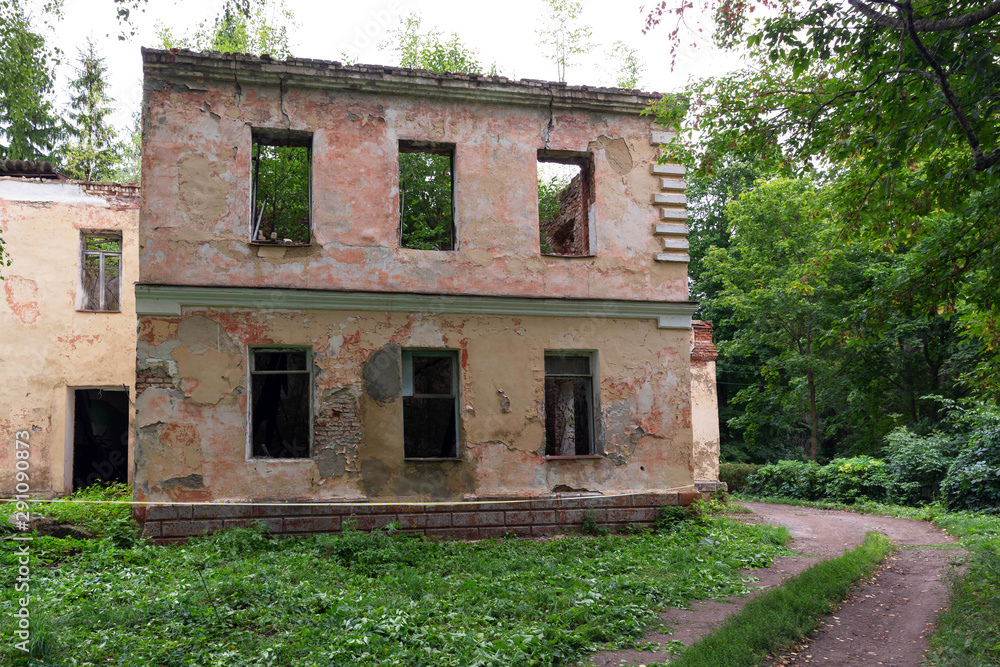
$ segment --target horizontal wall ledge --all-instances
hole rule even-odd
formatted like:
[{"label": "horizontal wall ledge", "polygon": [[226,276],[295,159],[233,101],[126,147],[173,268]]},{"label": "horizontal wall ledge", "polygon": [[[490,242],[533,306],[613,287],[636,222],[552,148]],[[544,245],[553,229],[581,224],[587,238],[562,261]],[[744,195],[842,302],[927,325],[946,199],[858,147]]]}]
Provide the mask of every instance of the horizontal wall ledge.
[{"label": "horizontal wall ledge", "polygon": [[689,329],[691,317],[699,305],[694,302],[671,302],[583,299],[564,299],[462,295],[449,295],[311,290],[278,288],[186,286],[149,284],[135,284],[136,314],[154,316],[180,316],[184,307],[203,307],[269,310],[350,310],[436,314],[461,314],[538,317],[577,317],[657,320],[659,328]]},{"label": "horizontal wall ledge", "polygon": [[663,131],[653,131],[650,144],[655,145],[667,145],[674,141],[677,137],[676,133]]},{"label": "horizontal wall ledge", "polygon": [[661,218],[667,220],[686,220],[689,216],[686,209],[677,209],[661,208]]},{"label": "horizontal wall ledge", "polygon": [[665,250],[689,250],[689,242],[685,239],[663,239],[663,246]]},{"label": "horizontal wall ledge", "polygon": [[687,204],[687,197],[682,194],[674,194],[658,193],[653,195],[653,203],[657,205],[683,205]]},{"label": "horizontal wall ledge", "polygon": [[683,191],[687,185],[683,179],[679,179],[663,178],[661,181],[661,188],[665,190],[679,190]]},{"label": "horizontal wall ledge", "polygon": [[662,235],[666,234],[671,235],[687,235],[690,229],[684,224],[657,223],[655,226],[655,234]]},{"label": "horizontal wall ledge", "polygon": [[686,167],[677,164],[668,163],[664,164],[654,164],[651,172],[655,175],[666,176],[684,176],[686,173]]},{"label": "horizontal wall ledge", "polygon": [[656,255],[656,260],[660,262],[673,262],[688,263],[690,262],[690,258],[688,254],[674,253],[660,253]]}]

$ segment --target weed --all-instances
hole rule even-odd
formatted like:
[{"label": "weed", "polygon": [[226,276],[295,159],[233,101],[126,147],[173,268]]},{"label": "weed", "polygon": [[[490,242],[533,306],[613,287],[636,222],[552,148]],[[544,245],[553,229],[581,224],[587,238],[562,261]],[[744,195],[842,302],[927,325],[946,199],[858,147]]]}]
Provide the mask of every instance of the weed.
[{"label": "weed", "polygon": [[607,535],[609,531],[606,527],[600,525],[598,521],[597,515],[595,510],[591,508],[586,511],[581,527],[581,532],[588,535],[602,536]]}]

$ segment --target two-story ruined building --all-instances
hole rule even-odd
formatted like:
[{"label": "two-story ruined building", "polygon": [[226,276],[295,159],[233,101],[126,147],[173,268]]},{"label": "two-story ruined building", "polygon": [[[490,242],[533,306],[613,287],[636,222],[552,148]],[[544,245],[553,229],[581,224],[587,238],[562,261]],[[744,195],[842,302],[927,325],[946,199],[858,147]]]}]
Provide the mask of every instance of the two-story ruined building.
[{"label": "two-story ruined building", "polygon": [[[585,507],[597,508],[609,523],[653,519],[657,505],[684,502],[695,488],[691,396],[692,303],[688,301],[683,168],[656,163],[664,134],[641,112],[658,96],[632,91],[298,59],[282,61],[229,54],[144,50],[143,184],[141,214],[134,495],[141,501],[339,501],[355,505],[208,508],[201,515],[184,505],[149,507],[146,533],[168,537],[262,516],[277,531],[337,529],[341,514],[356,513],[363,528],[398,519],[404,527],[479,536],[580,522]],[[540,214],[538,165],[554,164],[572,173],[572,183]],[[478,505],[396,506],[393,502],[489,501],[494,513]]]}]

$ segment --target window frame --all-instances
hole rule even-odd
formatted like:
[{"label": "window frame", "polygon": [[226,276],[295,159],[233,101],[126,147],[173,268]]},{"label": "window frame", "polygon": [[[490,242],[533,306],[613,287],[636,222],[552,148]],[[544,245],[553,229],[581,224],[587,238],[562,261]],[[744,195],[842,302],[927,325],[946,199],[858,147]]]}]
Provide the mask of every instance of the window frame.
[{"label": "window frame", "polygon": [[[449,348],[404,348],[401,352],[401,398],[404,403],[403,407],[404,413],[402,426],[403,432],[404,461],[412,462],[429,461],[461,461],[461,424],[459,368],[458,350]],[[452,367],[452,392],[449,397],[453,400],[454,406],[455,432],[454,455],[447,457],[412,457],[406,456],[405,449],[405,398],[444,398],[443,394],[413,394],[413,375],[412,360],[414,356],[427,357],[446,357],[451,359]]]},{"label": "window frame", "polygon": [[[263,246],[298,247],[307,247],[312,245],[314,236],[313,213],[313,190],[312,183],[314,172],[312,163],[315,133],[311,131],[292,130],[275,128],[251,127],[250,158],[250,198],[248,231],[250,245]],[[259,170],[259,149],[255,150],[258,145],[270,146],[303,147],[307,149],[307,208],[309,235],[309,241],[285,244],[279,239],[275,241],[256,239],[259,227],[256,195],[257,191]],[[263,137],[267,142],[260,142]]]},{"label": "window frame", "polygon": [[[536,153],[536,174],[539,163],[550,163],[576,166],[580,168],[580,174],[583,191],[581,197],[584,201],[584,208],[583,212],[586,217],[587,227],[587,252],[580,254],[543,253],[539,242],[539,253],[541,257],[564,259],[593,258],[597,256],[596,216],[590,211],[596,202],[596,180],[594,154],[589,151],[574,151],[538,149]],[[536,189],[536,227],[540,242],[542,221],[537,216],[538,193]]]},{"label": "window frame", "polygon": [[[599,459],[604,458],[600,451],[603,439],[599,437],[598,429],[600,409],[599,355],[597,350],[587,349],[545,349],[543,353],[543,406],[547,415],[548,407],[544,400],[544,382],[550,378],[586,378],[590,380],[589,395],[589,431],[590,435],[589,450],[588,454],[560,455],[547,453],[547,429],[543,429],[543,439],[544,459],[553,461],[564,460]],[[549,357],[564,357],[586,357],[589,362],[589,375],[583,376],[576,374],[549,374],[545,368],[545,359]]]},{"label": "window frame", "polygon": [[396,169],[398,201],[404,190],[401,175],[401,167],[400,156],[404,154],[422,153],[436,155],[447,155],[450,159],[451,189],[451,248],[447,250],[426,250],[418,248],[411,248],[403,245],[403,218],[404,208],[400,203],[397,227],[397,236],[398,248],[402,250],[429,252],[454,252],[459,250],[459,229],[457,211],[457,147],[455,143],[418,140],[399,139],[397,143],[397,160]]},{"label": "window frame", "polygon": [[[78,311],[82,312],[105,313],[121,313],[123,258],[123,236],[121,230],[83,230],[80,237],[80,267],[79,271],[80,289],[80,295]],[[107,309],[105,301],[106,283],[105,259],[109,256],[118,258],[118,309]],[[88,256],[98,256],[100,260],[98,281],[100,286],[98,308],[89,308],[90,299],[86,287],[86,262]],[[99,250],[87,250],[88,241],[98,239],[102,242],[115,241],[118,245],[118,252]]]},{"label": "window frame", "polygon": [[[273,344],[247,346],[247,433],[246,460],[254,462],[304,462],[313,463],[314,446],[315,404],[316,389],[313,363],[314,347],[306,345],[294,345]],[[308,432],[309,442],[307,455],[300,457],[271,457],[254,455],[253,404],[253,375],[279,375],[281,374],[308,374],[309,393],[308,398],[309,417]],[[306,352],[306,369],[302,371],[255,371],[255,355],[257,351],[272,352]]]}]

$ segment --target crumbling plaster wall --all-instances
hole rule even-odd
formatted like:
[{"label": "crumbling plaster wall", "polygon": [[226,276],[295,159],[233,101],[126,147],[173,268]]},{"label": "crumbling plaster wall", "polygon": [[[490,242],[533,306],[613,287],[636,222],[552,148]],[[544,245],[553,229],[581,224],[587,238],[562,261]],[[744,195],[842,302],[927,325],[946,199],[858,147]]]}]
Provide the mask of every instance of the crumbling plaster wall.
[{"label": "crumbling plaster wall", "polygon": [[[0,462],[0,495],[13,495],[15,486],[13,444],[16,431],[30,432],[30,492],[43,495],[61,494],[73,491],[70,477],[72,424],[66,424],[72,409],[69,387],[127,387],[134,399],[135,301],[132,286],[138,278],[138,197],[115,197],[115,188],[104,188],[109,194],[94,194],[100,187],[62,182],[0,177],[0,230],[13,264],[2,269],[5,280],[0,283],[0,437],[5,445]],[[95,313],[75,310],[80,273],[81,231],[116,230],[122,233],[121,313]]]},{"label": "crumbling plaster wall", "polygon": [[[201,309],[185,309],[182,317],[139,316],[136,499],[188,501],[206,500],[299,498],[460,499],[464,496],[511,496],[550,493],[557,487],[597,491],[678,489],[693,485],[687,331],[657,329],[655,321],[548,317],[513,317],[326,311]],[[313,347],[315,436],[312,457],[304,460],[248,460],[247,346],[279,344]],[[445,348],[457,350],[460,371],[460,461],[404,462],[399,357],[402,348]],[[546,349],[599,350],[599,457],[570,460],[544,459],[543,355]]]},{"label": "crumbling plaster wall", "polygon": [[696,481],[718,481],[721,444],[716,375],[716,364],[717,352],[713,342],[713,328],[711,322],[694,320],[692,324],[691,335],[691,392],[694,475]]},{"label": "crumbling plaster wall", "polygon": [[[479,103],[429,97],[413,97],[257,84],[237,70],[234,83],[205,84],[189,79],[166,80],[147,74],[143,153],[144,178],[140,282],[193,285],[234,285],[346,290],[682,301],[687,300],[686,264],[654,261],[663,244],[652,234],[659,212],[650,204],[661,180],[651,173],[657,158],[649,118],[623,113]],[[251,198],[251,128],[289,128],[313,132],[312,246],[281,249],[247,243]],[[401,249],[398,238],[398,140],[420,140],[455,144],[457,250],[450,252]],[[539,149],[591,152],[594,157],[593,257],[566,259],[539,255],[536,159]]]}]

